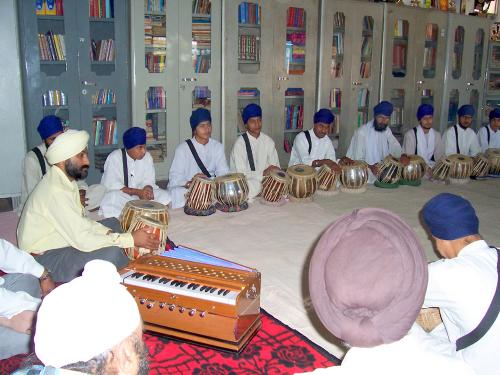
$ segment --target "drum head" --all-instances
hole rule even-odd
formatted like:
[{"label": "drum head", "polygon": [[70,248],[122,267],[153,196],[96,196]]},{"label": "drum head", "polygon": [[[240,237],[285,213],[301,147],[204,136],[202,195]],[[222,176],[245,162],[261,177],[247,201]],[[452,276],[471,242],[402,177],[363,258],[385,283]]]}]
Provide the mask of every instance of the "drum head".
[{"label": "drum head", "polygon": [[275,179],[279,181],[287,182],[287,176],[285,172],[281,170],[274,170],[270,172],[270,175]]},{"label": "drum head", "polygon": [[299,164],[292,166],[287,169],[287,173],[292,176],[309,176],[314,175],[315,171],[313,167],[303,164]]},{"label": "drum head", "polygon": [[473,161],[474,160],[470,157],[465,155],[459,154],[451,154],[453,155],[449,155],[448,158],[453,164],[453,162],[468,163],[472,163]]},{"label": "drum head", "polygon": [[126,206],[128,206],[140,209],[155,210],[165,210],[166,206],[160,203],[154,201],[146,200],[133,200],[126,203]]},{"label": "drum head", "polygon": [[225,175],[216,177],[214,180],[214,182],[223,182],[240,180],[245,179],[245,175],[242,173],[230,173]]}]

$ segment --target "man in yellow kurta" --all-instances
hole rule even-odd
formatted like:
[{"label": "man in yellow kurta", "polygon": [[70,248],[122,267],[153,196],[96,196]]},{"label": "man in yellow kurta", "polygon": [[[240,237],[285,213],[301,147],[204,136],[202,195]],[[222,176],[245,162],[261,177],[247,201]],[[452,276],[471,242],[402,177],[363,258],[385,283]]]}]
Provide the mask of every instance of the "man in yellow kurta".
[{"label": "man in yellow kurta", "polygon": [[117,233],[112,230],[119,231],[119,221],[113,218],[105,220],[102,224],[87,218],[81,202],[76,180],[84,179],[87,175],[89,166],[87,147],[89,136],[85,131],[68,130],[57,138],[47,150],[46,158],[52,166],[28,198],[19,223],[17,235],[19,244],[21,248],[36,255],[36,260],[51,272],[55,282],[66,282],[78,276],[86,263],[94,259],[110,260],[119,269],[129,262],[122,249],[136,245],[151,249],[158,249],[158,241],[153,239],[151,235],[144,230],[139,230],[132,233]]}]

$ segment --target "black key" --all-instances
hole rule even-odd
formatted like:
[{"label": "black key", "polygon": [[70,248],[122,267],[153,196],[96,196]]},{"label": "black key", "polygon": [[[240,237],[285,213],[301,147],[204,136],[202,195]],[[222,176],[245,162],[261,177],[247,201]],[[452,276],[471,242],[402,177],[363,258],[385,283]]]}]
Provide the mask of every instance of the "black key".
[{"label": "black key", "polygon": [[195,285],[191,288],[194,290],[198,289],[200,285],[201,284],[193,284]]},{"label": "black key", "polygon": [[217,293],[219,295],[225,290],[223,289],[219,289]]},{"label": "black key", "polygon": [[177,281],[175,280],[173,280],[169,283],[173,286],[175,285]]},{"label": "black key", "polygon": [[195,284],[194,283],[190,283],[187,288],[188,289],[189,289],[193,288]]},{"label": "black key", "polygon": [[143,276],[144,276],[144,274],[137,272],[133,273],[130,277],[135,278],[139,278]]},{"label": "black key", "polygon": [[210,293],[212,293],[218,289],[214,287],[213,286],[210,290]]},{"label": "black key", "polygon": [[203,292],[206,288],[206,286],[201,286],[200,291],[201,292]]},{"label": "black key", "polygon": [[165,278],[161,278],[159,281],[159,283],[165,284],[167,283],[172,279]]},{"label": "black key", "polygon": [[225,290],[223,293],[224,297],[225,296],[231,291],[229,290]]}]

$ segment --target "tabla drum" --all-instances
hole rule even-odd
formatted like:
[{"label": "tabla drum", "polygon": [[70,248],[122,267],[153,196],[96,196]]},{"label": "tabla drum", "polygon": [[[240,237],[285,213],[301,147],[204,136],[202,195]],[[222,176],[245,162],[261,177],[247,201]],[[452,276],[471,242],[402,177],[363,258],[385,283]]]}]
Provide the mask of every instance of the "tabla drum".
[{"label": "tabla drum", "polygon": [[317,172],[318,188],[317,192],[320,194],[325,194],[329,195],[337,193],[336,188],[337,188],[338,174],[333,171],[330,167],[326,165],[322,165]]},{"label": "tabla drum", "polygon": [[148,254],[158,254],[164,251],[167,243],[167,232],[168,224],[161,223],[157,220],[150,217],[142,216],[136,216],[130,226],[127,232],[131,233],[139,229],[143,228],[147,228],[154,237],[160,241],[158,249],[153,249],[153,250],[140,247],[124,248],[125,252],[128,257],[133,260],[143,255]]},{"label": "tabla drum", "polygon": [[215,198],[215,184],[212,180],[204,176],[194,176],[188,191],[186,194],[186,202],[184,208],[184,212],[189,215],[200,216],[207,216],[212,214],[216,211],[214,206]]},{"label": "tabla drum", "polygon": [[268,175],[263,178],[262,183],[262,187],[260,195],[261,199],[266,202],[273,203],[279,203],[288,193],[290,181],[289,178],[285,172],[280,170],[273,170]]},{"label": "tabla drum", "polygon": [[435,180],[440,180],[444,181],[448,179],[451,165],[451,160],[447,157],[442,157],[435,165],[432,171],[432,178]]},{"label": "tabla drum", "polygon": [[345,192],[354,193],[360,193],[366,191],[366,186],[368,179],[368,164],[361,160],[355,160],[352,164],[348,165],[341,165],[341,172],[339,177],[341,185],[341,191]]},{"label": "tabla drum", "polygon": [[472,170],[471,177],[484,177],[488,175],[490,168],[490,162],[488,158],[483,154],[477,154],[473,159],[473,166]]},{"label": "tabla drum", "polygon": [[421,185],[421,180],[425,173],[427,166],[425,160],[421,156],[417,155],[408,155],[409,160],[409,164],[402,166],[400,184],[406,185],[417,186]]},{"label": "tabla drum", "polygon": [[490,168],[489,173],[492,175],[500,175],[500,148],[490,148],[486,150],[485,154],[488,159],[489,159],[490,163]]},{"label": "tabla drum", "polygon": [[317,185],[318,185],[316,173],[313,167],[306,165],[302,164],[298,164],[293,166],[288,167],[286,172],[290,179],[290,187],[289,189],[290,199],[294,201],[312,201],[313,196],[317,189]]},{"label": "tabla drum", "polygon": [[127,202],[124,207],[120,216],[120,221],[122,230],[126,232],[129,228],[135,217],[138,216],[150,217],[164,224],[168,224],[168,214],[167,207],[160,203],[154,201],[146,200],[133,200]]},{"label": "tabla drum", "polygon": [[389,155],[384,158],[379,164],[378,166],[377,181],[383,184],[393,185],[398,183],[398,182],[401,177],[402,166],[398,159],[394,157]]},{"label": "tabla drum", "polygon": [[473,164],[473,159],[468,156],[460,154],[454,154],[448,156],[451,162],[449,174],[450,183],[459,184],[463,184],[468,183],[472,172]]},{"label": "tabla drum", "polygon": [[227,212],[234,212],[243,210],[248,208],[247,198],[248,200],[249,188],[245,175],[241,173],[231,173],[226,175],[214,178],[214,180],[217,204],[216,207],[222,211]]}]

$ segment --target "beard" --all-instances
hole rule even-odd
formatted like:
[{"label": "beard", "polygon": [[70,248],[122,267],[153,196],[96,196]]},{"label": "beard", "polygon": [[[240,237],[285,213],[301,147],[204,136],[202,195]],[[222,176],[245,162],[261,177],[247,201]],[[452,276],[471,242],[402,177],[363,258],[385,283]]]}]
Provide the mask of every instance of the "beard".
[{"label": "beard", "polygon": [[79,166],[75,165],[71,160],[72,159],[69,159],[65,161],[65,166],[66,172],[68,175],[76,180],[81,180],[86,178],[88,174],[88,171],[89,165],[85,165]]},{"label": "beard", "polygon": [[137,374],[140,375],[148,375],[149,373],[149,369],[148,352],[145,343],[141,340],[135,337],[134,342],[134,347],[136,350],[138,357],[138,365]]},{"label": "beard", "polygon": [[378,123],[376,119],[375,118],[373,122],[374,128],[375,130],[379,132],[385,131],[388,125],[386,125]]}]

